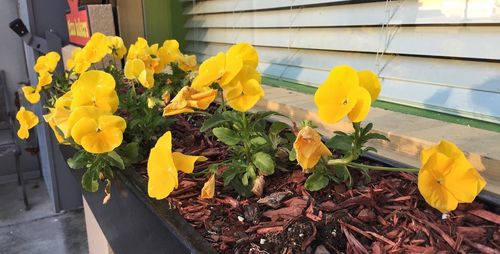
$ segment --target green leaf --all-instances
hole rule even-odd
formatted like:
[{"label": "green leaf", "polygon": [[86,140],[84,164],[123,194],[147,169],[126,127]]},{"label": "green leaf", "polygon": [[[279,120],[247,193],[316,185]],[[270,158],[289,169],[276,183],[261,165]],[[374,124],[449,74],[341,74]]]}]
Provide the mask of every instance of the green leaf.
[{"label": "green leaf", "polygon": [[268,175],[272,175],[274,172],[275,167],[275,163],[273,159],[269,154],[262,152],[257,152],[253,157],[253,164],[258,168],[260,173],[267,176]]},{"label": "green leaf", "polygon": [[126,160],[129,164],[137,162],[139,159],[139,144],[136,142],[132,142],[130,143],[129,143],[119,149],[119,154],[121,154],[122,158],[122,159]]},{"label": "green leaf", "polygon": [[348,169],[345,165],[337,165],[339,166],[335,166],[334,171],[335,169],[335,176],[338,178],[342,181],[346,181],[349,177],[350,173]]},{"label": "green leaf", "polygon": [[346,133],[341,131],[334,131],[334,134],[344,136],[350,136]]},{"label": "green leaf", "polygon": [[68,166],[73,169],[79,169],[84,168],[88,163],[89,165],[91,158],[92,160],[92,155],[89,154],[82,150],[78,152],[73,156],[74,157],[68,159],[67,162]]},{"label": "green leaf", "polygon": [[307,190],[312,191],[316,191],[320,190],[324,188],[328,185],[329,181],[329,178],[323,174],[318,171],[315,171],[313,174],[308,177],[304,185]]},{"label": "green leaf", "polygon": [[214,135],[218,138],[218,140],[230,146],[238,144],[241,140],[240,136],[234,131],[228,128],[222,127],[217,127],[219,128],[214,128],[212,131]]},{"label": "green leaf", "polygon": [[249,178],[254,179],[256,178],[256,174],[254,166],[250,164],[250,165],[247,166],[246,170],[246,174],[247,174]]},{"label": "green leaf", "polygon": [[125,166],[124,162],[122,158],[119,154],[114,151],[113,151],[106,153],[107,157],[107,160],[110,164],[111,166],[121,168],[119,169],[124,169],[125,167]]},{"label": "green leaf", "polygon": [[363,136],[369,133],[372,129],[373,128],[373,124],[372,123],[368,123],[363,129],[362,127],[361,136]]},{"label": "green leaf", "polygon": [[224,180],[224,186],[225,186],[229,185],[234,178],[240,173],[238,169],[235,167],[230,167],[224,171],[222,175],[222,176]]},{"label": "green leaf", "polygon": [[229,119],[223,118],[225,117],[221,114],[215,114],[211,116],[211,117],[204,121],[204,122],[200,129],[200,132],[204,132],[215,127],[219,126],[224,123],[230,121]]},{"label": "green leaf", "polygon": [[255,137],[256,138],[252,138],[250,141],[251,144],[257,146],[261,146],[266,144],[267,142],[267,140],[265,138],[261,137]]},{"label": "green leaf", "polygon": [[248,173],[244,173],[241,179],[241,183],[245,186],[248,186],[249,181],[249,177]]},{"label": "green leaf", "polygon": [[390,141],[385,135],[377,133],[370,133],[366,135],[363,138],[364,141],[367,141],[371,139],[377,139],[384,140],[390,142]]},{"label": "green leaf", "polygon": [[289,160],[291,161],[295,161],[296,159],[296,151],[292,146],[292,150],[291,148],[289,155]]},{"label": "green leaf", "polygon": [[376,148],[372,147],[367,147],[364,149],[363,150],[364,153],[372,151],[371,152],[377,153],[378,152]]},{"label": "green leaf", "polygon": [[92,169],[89,169],[83,174],[81,182],[83,188],[87,191],[92,192],[96,192],[98,189],[99,184],[98,183],[98,174],[96,170]]},{"label": "green leaf", "polygon": [[329,140],[327,141],[325,145],[331,149],[339,151],[341,151],[344,153],[350,152],[352,148],[352,144],[353,140],[351,136],[336,135]]},{"label": "green leaf", "polygon": [[282,122],[280,122],[277,121],[272,123],[270,128],[269,129],[269,135],[277,136],[282,131],[291,127],[287,124]]}]

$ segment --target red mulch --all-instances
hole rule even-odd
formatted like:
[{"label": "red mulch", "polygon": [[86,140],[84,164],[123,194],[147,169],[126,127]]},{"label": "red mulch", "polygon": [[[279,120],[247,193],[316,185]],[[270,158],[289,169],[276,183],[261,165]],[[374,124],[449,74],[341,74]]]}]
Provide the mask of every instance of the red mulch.
[{"label": "red mulch", "polygon": [[[179,188],[170,195],[166,202],[171,202],[183,217],[221,253],[396,253],[500,253],[500,215],[485,210],[484,205],[478,202],[462,205],[444,220],[438,211],[427,205],[418,191],[416,183],[417,179],[416,175],[405,173],[379,172],[369,172],[373,181],[365,187],[360,180],[352,190],[343,185],[332,184],[319,192],[307,192],[303,186],[306,177],[297,166],[289,172],[277,171],[273,176],[267,177],[263,197],[240,198],[234,191],[224,188],[220,178],[216,184],[216,198],[207,200],[199,198],[199,193],[206,179],[183,174],[179,175]],[[210,158],[209,162],[200,163],[197,167],[198,171],[214,161],[220,161],[228,157],[228,149],[216,141],[199,133],[196,118],[187,121],[184,117],[178,117],[179,121],[172,128],[174,136],[174,147],[187,154],[205,155]]]}]

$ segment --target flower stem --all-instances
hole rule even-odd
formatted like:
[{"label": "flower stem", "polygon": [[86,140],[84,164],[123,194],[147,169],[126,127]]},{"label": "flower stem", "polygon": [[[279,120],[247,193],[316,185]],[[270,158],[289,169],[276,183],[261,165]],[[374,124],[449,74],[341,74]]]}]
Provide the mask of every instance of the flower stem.
[{"label": "flower stem", "polygon": [[353,160],[353,156],[351,155],[350,155],[346,157],[341,159],[336,159],[328,160],[327,165],[331,166],[338,165],[344,165],[348,164]]},{"label": "flower stem", "polygon": [[419,172],[419,169],[417,168],[404,168],[390,167],[378,166],[368,165],[352,162],[350,162],[346,165],[356,168],[364,168],[372,170],[384,171],[403,172],[407,172],[414,173]]},{"label": "flower stem", "polygon": [[194,111],[190,113],[202,115],[209,117],[213,116],[212,115],[211,113],[203,111]]}]

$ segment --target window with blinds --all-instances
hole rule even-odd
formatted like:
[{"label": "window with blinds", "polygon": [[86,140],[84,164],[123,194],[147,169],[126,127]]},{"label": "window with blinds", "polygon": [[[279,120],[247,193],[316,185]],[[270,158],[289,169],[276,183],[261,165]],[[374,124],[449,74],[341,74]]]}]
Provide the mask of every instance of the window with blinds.
[{"label": "window with blinds", "polygon": [[333,66],[347,64],[359,70],[369,69],[379,74],[383,83],[380,100],[453,114],[492,122],[500,123],[500,0],[418,0],[382,1],[310,0],[215,0],[201,1],[185,0],[184,14],[189,16],[186,26],[187,52],[196,54],[202,60],[228,48],[233,43],[245,41],[257,46],[260,57],[259,69],[262,75],[316,87],[324,80]]}]

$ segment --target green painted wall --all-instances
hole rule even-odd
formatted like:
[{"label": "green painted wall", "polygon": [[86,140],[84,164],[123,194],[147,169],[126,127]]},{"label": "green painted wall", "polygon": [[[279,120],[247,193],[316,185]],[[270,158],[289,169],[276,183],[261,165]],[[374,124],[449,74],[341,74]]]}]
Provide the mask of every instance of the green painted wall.
[{"label": "green painted wall", "polygon": [[182,14],[183,10],[181,1],[175,0],[143,0],[144,23],[145,29],[145,35],[150,44],[161,43],[167,39],[176,39],[180,44],[182,49],[185,44],[184,39],[186,32],[184,25],[188,17]]}]

